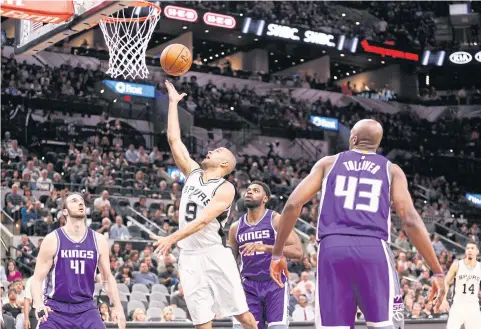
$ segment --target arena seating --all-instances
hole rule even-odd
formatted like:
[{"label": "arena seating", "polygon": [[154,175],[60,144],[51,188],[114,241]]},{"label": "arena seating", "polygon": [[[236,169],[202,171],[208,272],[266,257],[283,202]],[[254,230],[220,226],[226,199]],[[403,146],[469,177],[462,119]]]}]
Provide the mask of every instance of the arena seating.
[{"label": "arena seating", "polygon": [[[182,180],[179,176],[173,177],[165,170],[174,163],[165,142],[156,150],[140,144],[131,145],[128,133],[112,125],[101,123],[81,142],[73,140],[71,145],[49,147],[25,141],[21,125],[11,123],[9,132],[1,141],[1,184],[5,191],[3,223],[10,217],[20,224],[16,233],[29,234],[10,253],[19,271],[25,278],[31,275],[41,237],[66,223],[58,211],[67,190],[83,192],[89,209],[88,223],[97,232],[109,234],[112,243],[111,267],[119,284],[124,311],[133,321],[186,321],[188,314],[176,270],[179,250],[175,247],[168,257],[157,258],[143,240],[147,235],[132,224],[134,220],[161,235],[171,234],[178,226],[178,211]],[[283,93],[261,96],[247,86],[240,89],[208,84],[200,87],[195,81],[177,79],[176,86],[192,96],[180,105],[193,112],[197,120],[213,120],[233,126],[249,122],[268,127],[274,124],[282,129],[315,129],[308,124],[309,115],[336,116],[347,128],[361,118],[374,117],[384,125],[387,134],[382,150],[385,154],[395,150],[410,176],[409,182],[418,210],[426,220],[446,226],[449,230],[433,235],[433,243],[446,270],[457,255],[451,244],[471,239],[479,241],[480,235],[479,224],[456,217],[465,206],[463,202],[464,186],[428,171],[416,176],[416,163],[427,163],[435,156],[455,155],[460,158],[480,158],[479,119],[453,120],[446,118],[431,123],[408,114],[392,115],[368,112],[361,106],[355,104],[341,108],[322,100],[309,104]],[[2,58],[2,96],[25,100],[49,98],[39,108],[31,108],[27,105],[2,102],[2,123],[10,123],[11,111],[52,113],[49,105],[60,99],[86,99],[94,103],[100,101],[91,96],[94,83],[104,78],[101,69],[74,68],[67,63],[61,68],[45,68],[16,62],[14,58]],[[281,212],[285,198],[312,166],[313,162],[279,158],[274,152],[265,158],[241,154],[238,170],[227,178],[235,184],[241,196],[249,180],[259,178],[270,184],[275,195],[270,206]],[[430,287],[429,269],[395,225],[393,231],[397,269],[401,277],[407,318],[439,318],[445,315],[434,314],[426,300]],[[303,209],[297,228],[305,238],[306,257],[301,261],[290,263],[292,289],[290,304],[294,313],[302,294],[307,298],[307,307],[313,308],[316,256],[315,229],[319,201],[314,200]],[[35,123],[40,133],[65,132],[62,115],[54,114],[44,123]],[[240,198],[232,215],[233,220],[244,211]],[[48,139],[67,141],[68,134],[49,134]],[[105,295],[99,283],[95,288],[100,305]],[[111,310],[102,317],[110,322],[120,310]],[[199,151],[193,156],[198,160],[203,156]],[[14,272],[7,267],[7,277]],[[146,275],[143,268],[154,275]],[[279,8],[281,14],[288,9]]]}]

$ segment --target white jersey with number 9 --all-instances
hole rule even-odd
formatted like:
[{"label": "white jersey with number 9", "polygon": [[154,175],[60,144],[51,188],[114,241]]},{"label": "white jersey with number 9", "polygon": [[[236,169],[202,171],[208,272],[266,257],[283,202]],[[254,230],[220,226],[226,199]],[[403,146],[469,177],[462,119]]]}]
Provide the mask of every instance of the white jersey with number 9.
[{"label": "white jersey with number 9", "polygon": [[[182,228],[198,217],[213,197],[220,186],[225,183],[230,184],[223,178],[203,182],[202,175],[203,171],[200,167],[191,172],[185,181],[182,193],[179,209],[179,227]],[[216,219],[212,220],[206,227],[190,236],[178,242],[178,246],[183,250],[199,250],[217,244],[222,245],[222,231],[230,211],[230,206],[223,214]]]}]

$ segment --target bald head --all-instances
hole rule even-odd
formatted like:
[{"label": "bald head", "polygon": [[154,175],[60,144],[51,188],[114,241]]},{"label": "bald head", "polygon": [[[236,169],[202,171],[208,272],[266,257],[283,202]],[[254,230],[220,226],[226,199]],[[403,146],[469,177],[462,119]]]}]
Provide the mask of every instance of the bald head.
[{"label": "bald head", "polygon": [[236,165],[236,160],[235,156],[231,151],[224,147],[220,147],[212,151],[209,151],[206,157],[202,162],[202,166],[204,170],[210,168],[217,168],[222,170],[222,176],[229,174],[233,171]]},{"label": "bald head", "polygon": [[231,173],[234,169],[236,166],[236,158],[234,154],[229,150],[227,148],[223,148],[225,161],[228,163],[225,166],[226,175]]},{"label": "bald head", "polygon": [[370,119],[365,119],[359,121],[355,124],[351,130],[350,141],[350,149],[356,148],[358,149],[375,152],[379,146],[381,142],[383,134],[383,129],[380,123],[374,120]]}]

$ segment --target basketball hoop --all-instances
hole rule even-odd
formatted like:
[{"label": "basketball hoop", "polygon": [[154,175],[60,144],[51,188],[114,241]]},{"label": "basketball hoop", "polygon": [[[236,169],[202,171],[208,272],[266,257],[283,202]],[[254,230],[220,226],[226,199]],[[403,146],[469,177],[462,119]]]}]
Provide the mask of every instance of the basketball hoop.
[{"label": "basketball hoop", "polygon": [[110,16],[102,18],[99,22],[102,31],[110,53],[108,74],[115,78],[122,75],[125,79],[130,78],[134,79],[138,78],[145,79],[148,77],[149,73],[146,63],[145,56],[149,41],[160,17],[161,9],[157,4],[141,0],[133,2],[126,7],[115,13]]}]

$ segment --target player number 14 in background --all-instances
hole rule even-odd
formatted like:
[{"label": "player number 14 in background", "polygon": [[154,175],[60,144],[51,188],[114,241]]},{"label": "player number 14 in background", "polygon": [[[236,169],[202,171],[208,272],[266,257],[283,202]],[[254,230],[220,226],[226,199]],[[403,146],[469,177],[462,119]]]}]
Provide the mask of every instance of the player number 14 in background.
[{"label": "player number 14 in background", "polygon": [[85,272],[85,261],[83,260],[70,260],[70,266],[73,271],[74,269],[75,274],[79,275],[80,274],[84,274]]}]

